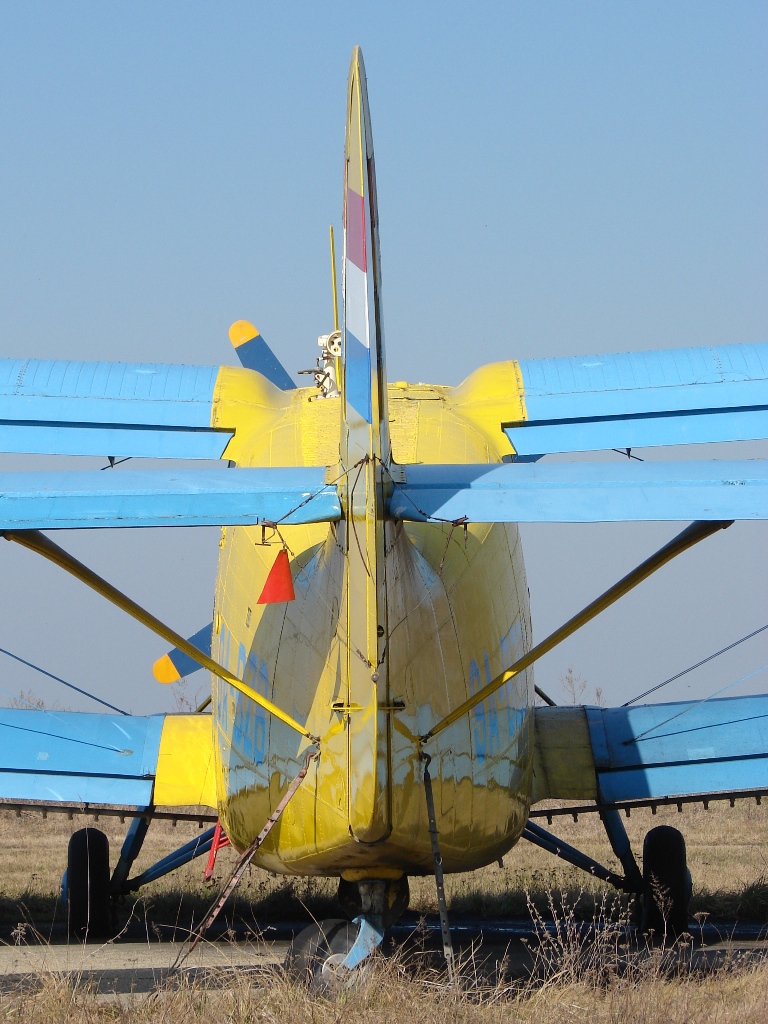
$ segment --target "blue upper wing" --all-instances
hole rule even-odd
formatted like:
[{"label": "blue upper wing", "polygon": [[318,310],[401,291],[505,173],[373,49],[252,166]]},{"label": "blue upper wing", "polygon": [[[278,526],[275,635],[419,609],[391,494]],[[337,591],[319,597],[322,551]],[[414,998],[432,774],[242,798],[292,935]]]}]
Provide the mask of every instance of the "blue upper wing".
[{"label": "blue upper wing", "polygon": [[756,439],[768,437],[768,343],[761,343],[521,361],[520,368],[526,419],[502,424],[518,456],[532,456],[550,453]]},{"label": "blue upper wing", "polygon": [[130,457],[220,459],[233,432],[211,429],[211,414],[218,367],[184,366],[160,364],[22,360],[0,359],[0,452]]}]

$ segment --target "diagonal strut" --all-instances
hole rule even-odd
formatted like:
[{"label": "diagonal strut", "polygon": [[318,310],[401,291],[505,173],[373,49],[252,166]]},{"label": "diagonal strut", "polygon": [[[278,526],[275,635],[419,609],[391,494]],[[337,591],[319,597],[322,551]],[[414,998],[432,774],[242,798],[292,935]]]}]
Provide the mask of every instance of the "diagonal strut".
[{"label": "diagonal strut", "polygon": [[41,555],[56,564],[120,608],[205,668],[263,707],[268,712],[302,735],[314,742],[318,739],[286,713],[181,636],[52,541],[39,531],[3,531],[2,536]]},{"label": "diagonal strut", "polygon": [[493,680],[462,703],[419,739],[424,743],[451,725],[481,702],[564,640],[672,559],[707,537],[732,525],[732,521],[697,521],[690,525],[667,544],[597,598]]}]

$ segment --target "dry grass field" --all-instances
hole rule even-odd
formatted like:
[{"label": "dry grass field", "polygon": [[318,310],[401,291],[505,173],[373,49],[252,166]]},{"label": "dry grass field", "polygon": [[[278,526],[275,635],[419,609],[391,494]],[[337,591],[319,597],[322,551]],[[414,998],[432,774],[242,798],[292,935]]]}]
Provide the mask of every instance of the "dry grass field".
[{"label": "dry grass field", "polygon": [[225,987],[182,986],[164,991],[157,997],[146,996],[100,999],[68,980],[49,976],[36,993],[26,996],[0,995],[0,1013],[5,1020],[28,1024],[145,1024],[207,1024],[212,1021],[234,1024],[339,1024],[343,1021],[367,1024],[397,1024],[414,1021],[424,1024],[578,1024],[728,1024],[763,1024],[768,1018],[768,967],[753,966],[704,977],[684,976],[669,978],[651,967],[628,978],[557,979],[518,991],[501,988],[482,991],[466,987],[452,988],[434,976],[413,974],[396,963],[378,961],[357,986],[328,999],[314,996],[277,974],[261,977],[258,986],[243,978],[230,979]]},{"label": "dry grass field", "polygon": [[[634,811],[626,824],[638,858],[645,832],[656,824],[671,823],[685,834],[694,886],[692,912],[722,919],[768,922],[768,806],[743,801],[730,808],[727,802],[711,803],[708,810],[692,804],[681,813],[662,807],[654,817],[650,810]],[[591,917],[596,900],[615,899],[612,889],[522,840],[504,859],[504,866],[493,865],[473,873],[446,877],[449,907],[454,914],[491,918],[527,917],[527,896],[546,914],[550,890],[566,892],[582,916]],[[95,822],[87,817],[68,821],[65,815],[24,813],[0,812],[0,926],[28,920],[38,926],[61,917],[58,895],[69,835],[76,829]],[[307,919],[335,915],[335,880],[285,878],[252,868],[236,896],[235,913],[248,922]],[[141,890],[134,913],[171,922],[204,911],[234,858],[227,848],[219,853],[215,879],[207,886],[202,879],[205,857]],[[555,818],[551,830],[606,865],[619,871],[598,817],[585,814],[575,824],[570,817]],[[192,823],[154,822],[134,874],[199,833]],[[411,909],[420,914],[437,912],[433,879],[411,879]],[[96,826],[108,833],[113,864],[127,827],[114,818],[102,817]],[[124,919],[135,901],[131,898],[122,910]]]},{"label": "dry grass field", "polygon": [[[737,1021],[741,1024],[768,1021],[768,964],[758,959],[728,961],[715,973],[693,969],[685,951],[671,960],[664,950],[629,951],[609,933],[586,951],[572,939],[536,951],[537,969],[532,980],[510,984],[503,976],[488,980],[465,961],[460,986],[452,988],[433,962],[398,955],[374,961],[357,985],[328,999],[311,995],[274,970],[227,976],[220,985],[178,982],[154,996],[97,996],[85,983],[52,973],[40,977],[35,992],[0,991],[0,1019],[28,1024],[64,1021],[186,1024],[207,1021],[333,1024],[345,1020],[387,1024],[415,1019],[421,1023],[469,1022],[640,1022],[644,1024]],[[764,852],[768,846],[768,809],[743,802],[732,809],[725,803],[683,811],[634,812],[627,826],[638,853],[647,829],[664,821],[680,827],[686,837],[694,883],[694,913],[721,918],[768,922],[768,874]],[[524,842],[506,856],[503,868],[495,865],[470,875],[448,877],[447,888],[452,914],[502,918],[527,916],[526,893],[545,915],[552,890],[559,905],[562,892],[578,915],[590,918],[607,893],[601,884]],[[69,834],[91,820],[0,813],[0,925],[33,924],[44,933],[47,922],[64,919],[58,893]],[[253,868],[227,915],[252,924],[334,915],[334,881],[279,878]],[[222,851],[213,884],[202,883],[203,858],[149,887],[120,910],[122,923],[131,916],[147,925],[200,918],[232,861],[232,851]],[[585,815],[576,824],[569,818],[556,819],[551,830],[605,863],[615,866],[598,819]],[[137,871],[198,833],[195,824],[154,823]],[[412,880],[412,909],[418,913],[435,912],[434,882],[426,878]],[[110,837],[113,863],[127,826],[103,817],[98,824]],[[615,900],[607,913],[621,913],[621,904]]]}]

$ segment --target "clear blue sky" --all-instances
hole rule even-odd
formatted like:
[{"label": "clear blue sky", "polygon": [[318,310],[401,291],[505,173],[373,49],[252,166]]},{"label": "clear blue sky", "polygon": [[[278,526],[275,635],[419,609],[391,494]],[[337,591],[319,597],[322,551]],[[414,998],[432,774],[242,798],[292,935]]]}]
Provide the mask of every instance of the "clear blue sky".
[{"label": "clear blue sky", "polygon": [[[352,45],[363,46],[369,81],[379,186],[388,364],[391,377],[456,384],[479,363],[507,358],[768,340],[768,70],[768,6],[756,2],[312,4],[23,2],[0,5],[0,356],[233,363],[226,328],[236,318],[254,319],[291,372],[310,364],[331,317],[326,226],[340,223],[345,82]],[[554,692],[569,664],[611,701],[627,697],[768,620],[765,554],[768,529],[761,524],[738,524],[664,572],[539,667],[537,681]],[[137,711],[168,707],[168,693],[153,683],[149,667],[164,645],[52,568],[4,544],[0,593],[0,644]],[[209,619],[217,531],[68,535],[62,543],[186,634]],[[661,526],[527,527],[524,531],[536,638],[540,638],[676,531]],[[761,639],[672,696],[707,692],[768,660],[768,639]],[[0,687],[54,694],[38,678],[2,661]]]}]

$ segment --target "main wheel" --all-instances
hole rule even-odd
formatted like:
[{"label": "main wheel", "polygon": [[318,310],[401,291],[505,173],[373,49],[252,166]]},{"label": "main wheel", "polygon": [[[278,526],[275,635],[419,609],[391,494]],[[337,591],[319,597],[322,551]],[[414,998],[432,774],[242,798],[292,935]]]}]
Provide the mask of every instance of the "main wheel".
[{"label": "main wheel", "polygon": [[339,972],[339,968],[354,944],[358,929],[354,924],[342,919],[329,919],[308,926],[295,937],[289,948],[285,963],[287,974],[315,991],[331,991],[345,982]]},{"label": "main wheel", "polygon": [[649,831],[645,838],[643,848],[643,891],[641,927],[643,932],[653,931],[657,938],[665,936],[675,938],[688,930],[688,911],[691,895],[691,877],[687,867],[685,840],[678,830],[669,826],[659,826]]},{"label": "main wheel", "polygon": [[69,932],[79,938],[100,938],[109,937],[111,921],[109,848],[108,837],[96,828],[85,828],[74,833],[69,840],[66,879],[66,894],[68,910]]}]

